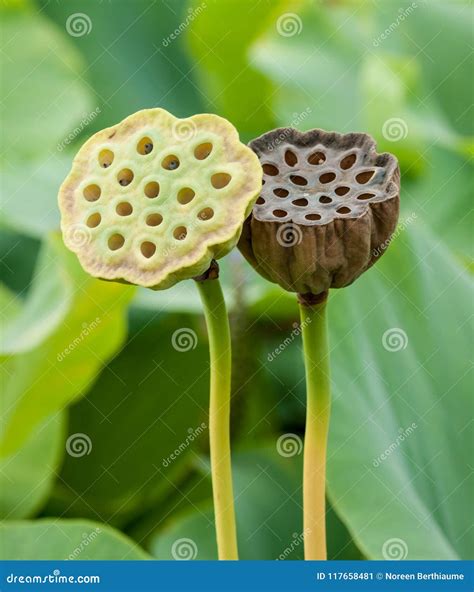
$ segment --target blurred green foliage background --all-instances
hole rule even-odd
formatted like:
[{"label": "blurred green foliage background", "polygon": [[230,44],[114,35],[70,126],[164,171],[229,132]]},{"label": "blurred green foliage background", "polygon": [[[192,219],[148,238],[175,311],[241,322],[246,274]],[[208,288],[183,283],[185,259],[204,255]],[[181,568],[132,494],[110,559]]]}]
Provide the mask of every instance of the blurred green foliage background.
[{"label": "blurred green foliage background", "polygon": [[[8,1],[1,8],[2,133],[1,298],[2,304],[2,406],[0,478],[1,558],[172,558],[177,540],[190,539],[195,559],[216,558],[207,452],[207,423],[208,369],[207,339],[198,297],[191,280],[159,294],[89,278],[61,243],[56,195],[78,146],[93,133],[139,109],[160,106],[182,117],[207,110],[231,119],[245,142],[275,126],[370,132],[380,148],[398,156],[402,172],[400,228],[383,260],[350,287],[330,295],[330,328],[334,399],[328,461],[328,529],[330,558],[386,558],[394,543],[408,559],[473,558],[470,502],[472,498],[472,378],[469,374],[471,284],[468,269],[472,253],[473,62],[471,57],[473,10],[470,2],[227,0]],[[294,298],[259,278],[236,252],[221,263],[233,329],[234,357],[232,436],[240,553],[243,559],[302,559],[301,444],[304,426],[304,382],[300,340],[294,333],[297,312]],[[172,346],[174,332],[184,328],[195,332],[194,348],[179,352]],[[402,343],[388,348],[383,337],[398,328]],[[281,438],[290,438],[296,448],[282,455]],[[289,336],[291,342],[271,361],[269,355]],[[71,448],[82,438],[83,450]]]}]

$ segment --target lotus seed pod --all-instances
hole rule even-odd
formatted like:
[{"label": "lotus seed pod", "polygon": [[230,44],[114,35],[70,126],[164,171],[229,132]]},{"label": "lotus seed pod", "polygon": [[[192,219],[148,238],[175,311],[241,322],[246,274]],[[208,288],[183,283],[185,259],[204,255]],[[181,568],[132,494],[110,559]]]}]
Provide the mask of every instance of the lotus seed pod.
[{"label": "lotus seed pod", "polygon": [[126,282],[156,289],[164,289],[181,280],[200,275],[208,269],[212,260],[224,256],[236,245],[245,219],[249,214],[261,188],[262,172],[258,159],[252,150],[240,142],[237,131],[227,120],[212,114],[196,115],[186,119],[179,119],[159,108],[137,112],[113,127],[98,132],[83,145],[74,160],[71,171],[60,188],[59,203],[62,217],[61,224],[65,245],[76,253],[84,269],[95,277]]},{"label": "lotus seed pod", "polygon": [[249,144],[259,157],[264,173],[262,191],[245,225],[239,244],[239,249],[256,270],[267,279],[278,284],[286,290],[303,294],[321,295],[331,288],[339,288],[349,285],[382,255],[398,221],[400,175],[396,158],[388,153],[376,154],[374,141],[369,135],[353,133],[344,135],[316,130],[301,132],[291,128],[281,128],[262,135]]}]

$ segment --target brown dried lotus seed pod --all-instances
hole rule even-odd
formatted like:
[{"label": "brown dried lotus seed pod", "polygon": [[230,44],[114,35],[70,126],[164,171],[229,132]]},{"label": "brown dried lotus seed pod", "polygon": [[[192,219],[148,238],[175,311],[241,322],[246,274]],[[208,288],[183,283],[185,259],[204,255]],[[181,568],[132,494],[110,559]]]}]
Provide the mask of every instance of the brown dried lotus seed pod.
[{"label": "brown dried lotus seed pod", "polygon": [[280,128],[267,133],[253,140],[249,145],[259,157],[264,173],[262,191],[245,225],[238,247],[245,257],[262,276],[289,291],[305,294],[321,294],[332,288],[340,288],[350,284],[375,262],[382,253],[396,226],[398,220],[400,176],[396,158],[389,153],[377,154],[374,140],[366,134],[352,133],[344,135],[326,132],[318,129],[302,132],[289,128]]},{"label": "brown dried lotus seed pod", "polygon": [[98,132],[85,143],[76,156],[70,173],[62,185],[58,196],[62,219],[61,223],[65,244],[77,254],[84,269],[93,276],[109,280],[123,281],[156,289],[166,288],[181,280],[203,274],[213,261],[227,254],[237,243],[244,220],[248,216],[261,188],[262,172],[258,159],[252,150],[240,142],[236,129],[226,119],[210,114],[203,114],[180,120],[164,110],[158,108],[137,112],[113,127]]}]

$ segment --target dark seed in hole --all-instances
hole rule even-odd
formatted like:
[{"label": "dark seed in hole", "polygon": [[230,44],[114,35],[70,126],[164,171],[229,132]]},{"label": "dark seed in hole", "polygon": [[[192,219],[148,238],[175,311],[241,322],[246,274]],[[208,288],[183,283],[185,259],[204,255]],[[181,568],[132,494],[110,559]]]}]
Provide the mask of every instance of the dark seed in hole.
[{"label": "dark seed in hole", "polygon": [[345,186],[340,186],[335,189],[335,193],[339,196],[343,196],[347,194],[350,190],[350,188]]},{"label": "dark seed in hole", "polygon": [[184,205],[192,201],[192,200],[195,196],[195,194],[194,190],[188,187],[184,187],[186,188],[182,188],[178,193],[178,197],[177,195],[178,202]]},{"label": "dark seed in hole", "polygon": [[263,168],[264,173],[271,176],[275,176],[278,175],[279,171],[277,167],[271,164],[264,164],[262,168]]},{"label": "dark seed in hole", "polygon": [[146,224],[153,227],[158,226],[163,221],[163,217],[158,213],[152,213],[154,214],[149,214],[146,219]]},{"label": "dark seed in hole", "polygon": [[129,169],[123,169],[118,173],[117,178],[121,186],[128,186],[133,180],[134,176],[133,172]]},{"label": "dark seed in hole", "polygon": [[95,213],[91,215],[88,218],[86,223],[88,227],[93,228],[97,227],[100,224],[101,220],[101,216],[99,213]]},{"label": "dark seed in hole", "polygon": [[87,186],[83,191],[84,198],[88,201],[94,201],[98,200],[101,194],[101,190],[99,186],[95,184],[94,184]]},{"label": "dark seed in hole", "polygon": [[123,245],[125,241],[124,237],[120,234],[116,233],[116,234],[111,235],[108,240],[108,245],[109,249],[114,251],[120,249]]},{"label": "dark seed in hole", "polygon": [[211,219],[214,215],[214,211],[212,208],[208,207],[206,208],[205,208],[199,212],[198,217],[201,220],[207,220]]},{"label": "dark seed in hole", "polygon": [[346,214],[351,212],[350,208],[344,206],[336,210],[340,214]]},{"label": "dark seed in hole", "polygon": [[287,214],[287,212],[285,210],[277,209],[273,211],[274,216],[278,217],[279,218],[285,217]]},{"label": "dark seed in hole", "polygon": [[305,217],[306,219],[311,220],[319,220],[321,219],[321,215],[317,214],[307,214]]},{"label": "dark seed in hole", "polygon": [[108,168],[112,163],[114,159],[114,155],[112,151],[107,149],[103,149],[99,154],[98,161],[99,159],[99,164],[104,168]]},{"label": "dark seed in hole", "polygon": [[227,173],[217,173],[211,176],[211,183],[214,188],[219,189],[223,188],[229,184],[231,180],[231,176]]},{"label": "dark seed in hole", "polygon": [[144,190],[145,195],[149,198],[154,198],[158,196],[160,188],[159,184],[153,181],[146,184]]},{"label": "dark seed in hole", "polygon": [[273,190],[273,193],[277,196],[283,198],[288,196],[289,195],[289,191],[285,189],[281,188],[277,188]]},{"label": "dark seed in hole", "polygon": [[131,204],[127,202],[120,202],[116,207],[116,211],[118,215],[123,216],[127,216],[132,214],[133,210],[133,208]]},{"label": "dark seed in hole", "polygon": [[320,174],[319,180],[322,184],[326,184],[334,180],[336,177],[335,173],[331,172],[329,172],[321,175]]},{"label": "dark seed in hole", "polygon": [[332,202],[332,199],[330,197],[326,196],[322,196],[319,198],[319,202],[324,204],[328,204]]},{"label": "dark seed in hole", "polygon": [[309,156],[307,160],[309,164],[314,165],[318,165],[324,163],[326,159],[324,153],[320,152],[315,152]]},{"label": "dark seed in hole", "polygon": [[179,226],[174,229],[173,234],[174,238],[177,240],[183,240],[186,238],[187,234],[187,230],[185,226]]},{"label": "dark seed in hole", "polygon": [[167,170],[174,170],[178,168],[180,164],[179,158],[174,155],[168,155],[163,159],[162,164],[161,162],[163,168]]},{"label": "dark seed in hole", "polygon": [[304,177],[297,175],[292,175],[291,174],[290,179],[294,184],[301,186],[303,186],[307,185],[308,181]]},{"label": "dark seed in hole", "polygon": [[356,175],[356,181],[360,184],[365,184],[373,177],[374,173],[374,171],[365,171]]},{"label": "dark seed in hole", "polygon": [[308,200],[304,198],[299,199],[295,200],[292,203],[297,206],[307,206],[308,204]]},{"label": "dark seed in hole", "polygon": [[144,257],[149,258],[153,256],[156,251],[156,245],[150,241],[146,241],[141,244],[140,249]]},{"label": "dark seed in hole", "polygon": [[148,137],[144,137],[138,142],[137,147],[137,152],[142,155],[146,155],[152,152],[154,146],[152,140]]},{"label": "dark seed in hole", "polygon": [[350,169],[354,164],[356,160],[356,155],[354,154],[349,154],[342,159],[340,163],[340,168],[344,170]]},{"label": "dark seed in hole", "polygon": [[256,202],[256,204],[259,204],[260,205],[265,203],[265,200],[261,197],[263,196],[259,196]]},{"label": "dark seed in hole", "polygon": [[195,148],[194,153],[195,158],[199,160],[203,160],[209,156],[211,152],[213,147],[211,143],[204,143],[199,145]]},{"label": "dark seed in hole", "polygon": [[297,157],[294,152],[293,152],[290,150],[286,150],[285,155],[285,162],[290,166],[294,166],[297,162],[298,161]]},{"label": "dark seed in hole", "polygon": [[364,193],[358,196],[357,197],[358,200],[366,200],[376,196],[372,193]]}]

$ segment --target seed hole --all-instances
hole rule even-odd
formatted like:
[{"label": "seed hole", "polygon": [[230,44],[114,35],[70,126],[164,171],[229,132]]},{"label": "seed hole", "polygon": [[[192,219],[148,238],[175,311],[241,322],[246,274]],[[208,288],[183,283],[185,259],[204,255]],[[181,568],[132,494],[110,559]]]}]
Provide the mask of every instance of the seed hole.
[{"label": "seed hole", "polygon": [[161,164],[164,169],[169,170],[173,170],[177,169],[180,165],[180,162],[177,156],[173,155],[167,155],[163,160]]},{"label": "seed hole", "polygon": [[83,190],[83,194],[86,200],[91,202],[94,201],[98,200],[101,194],[101,190],[99,186],[95,184],[93,184],[88,186]]},{"label": "seed hole", "polygon": [[264,164],[262,168],[263,168],[264,173],[271,176],[275,176],[279,174],[279,171],[277,167],[271,164]]},{"label": "seed hole", "polygon": [[123,216],[127,216],[133,213],[133,208],[131,204],[127,202],[121,202],[123,203],[119,203],[116,207],[116,211],[118,215]]},{"label": "seed hole", "polygon": [[116,233],[116,234],[111,235],[108,240],[108,246],[110,250],[114,251],[120,249],[123,245],[125,241],[124,237],[120,234]]},{"label": "seed hole", "polygon": [[356,175],[356,181],[360,184],[365,184],[373,177],[374,173],[374,171],[365,171]]},{"label": "seed hole", "polygon": [[97,227],[100,224],[101,220],[101,215],[98,213],[94,213],[88,217],[86,224],[88,227],[93,228]]},{"label": "seed hole", "polygon": [[335,193],[339,196],[343,196],[347,194],[350,190],[350,188],[346,186],[340,186],[335,189]]},{"label": "seed hole", "polygon": [[336,210],[338,214],[347,214],[351,212],[350,208],[344,206]]},{"label": "seed hole", "polygon": [[205,208],[199,212],[198,217],[201,220],[206,220],[211,219],[214,215],[214,211],[212,208],[208,207],[206,208]]},{"label": "seed hole", "polygon": [[336,177],[335,173],[331,172],[329,172],[321,175],[320,174],[319,180],[322,184],[326,184],[334,180]]},{"label": "seed hole", "polygon": [[308,181],[304,177],[297,175],[290,175],[290,180],[295,184],[300,186],[304,186],[307,185]]},{"label": "seed hole", "polygon": [[114,159],[114,154],[111,150],[105,149],[99,153],[98,159],[100,166],[104,168],[108,168],[112,163]]},{"label": "seed hole", "polygon": [[163,218],[161,214],[157,213],[152,213],[154,214],[149,214],[146,219],[146,224],[149,226],[155,227],[159,225],[160,225],[163,220]]},{"label": "seed hole", "polygon": [[118,181],[121,186],[128,186],[132,181],[134,177],[134,176],[133,172],[129,169],[123,169],[118,173],[117,177]]},{"label": "seed hole", "polygon": [[153,141],[148,137],[144,137],[138,142],[137,147],[137,152],[142,155],[146,155],[152,152],[153,148],[154,148]]},{"label": "seed hole", "polygon": [[174,238],[177,240],[183,240],[186,238],[187,234],[187,230],[185,226],[179,226],[174,229],[173,234]]},{"label": "seed hole", "polygon": [[351,168],[354,164],[356,160],[356,155],[354,154],[349,154],[342,159],[340,163],[340,168],[344,170],[347,170]]},{"label": "seed hole", "polygon": [[367,200],[373,197],[375,197],[375,194],[371,193],[365,193],[358,196],[357,195],[357,200]]},{"label": "seed hole", "polygon": [[315,152],[308,157],[308,163],[312,165],[318,165],[324,163],[326,159],[324,153],[320,152]]},{"label": "seed hole", "polygon": [[218,189],[223,188],[228,185],[231,180],[231,175],[230,175],[226,173],[218,173],[211,176],[211,183],[214,188]]},{"label": "seed hole", "polygon": [[285,162],[290,166],[294,166],[297,162],[298,160],[296,154],[290,150],[287,150],[285,153]]},{"label": "seed hole", "polygon": [[263,196],[259,196],[256,202],[256,204],[260,205],[265,203],[265,200],[261,197]]},{"label": "seed hole", "polygon": [[273,193],[277,196],[283,198],[287,197],[289,195],[289,191],[283,188],[277,188],[273,190]]},{"label": "seed hole", "polygon": [[273,215],[279,218],[285,217],[287,214],[287,212],[285,210],[277,209],[273,211]]},{"label": "seed hole", "polygon": [[332,202],[332,199],[330,197],[326,196],[322,196],[319,198],[319,202],[324,204],[328,204]]},{"label": "seed hole", "polygon": [[321,219],[321,215],[317,214],[308,214],[304,217],[308,220],[319,220]]},{"label": "seed hole", "polygon": [[195,193],[193,189],[186,187],[181,189],[178,193],[177,200],[178,198],[179,203],[183,204],[183,205],[188,203],[191,202],[195,195]]},{"label": "seed hole", "polygon": [[204,143],[199,145],[195,148],[194,153],[195,158],[199,160],[203,160],[207,158],[210,154],[212,150],[213,147],[211,143]]},{"label": "seed hole", "polygon": [[158,183],[153,181],[146,184],[144,190],[145,195],[149,198],[154,198],[158,196],[160,189],[160,187]]},{"label": "seed hole", "polygon": [[149,258],[153,256],[156,251],[156,245],[153,243],[149,241],[144,241],[146,242],[141,243],[140,247],[141,253],[142,253],[144,257]]},{"label": "seed hole", "polygon": [[308,204],[308,200],[304,198],[299,198],[301,199],[294,200],[292,203],[297,206],[307,206]]}]

